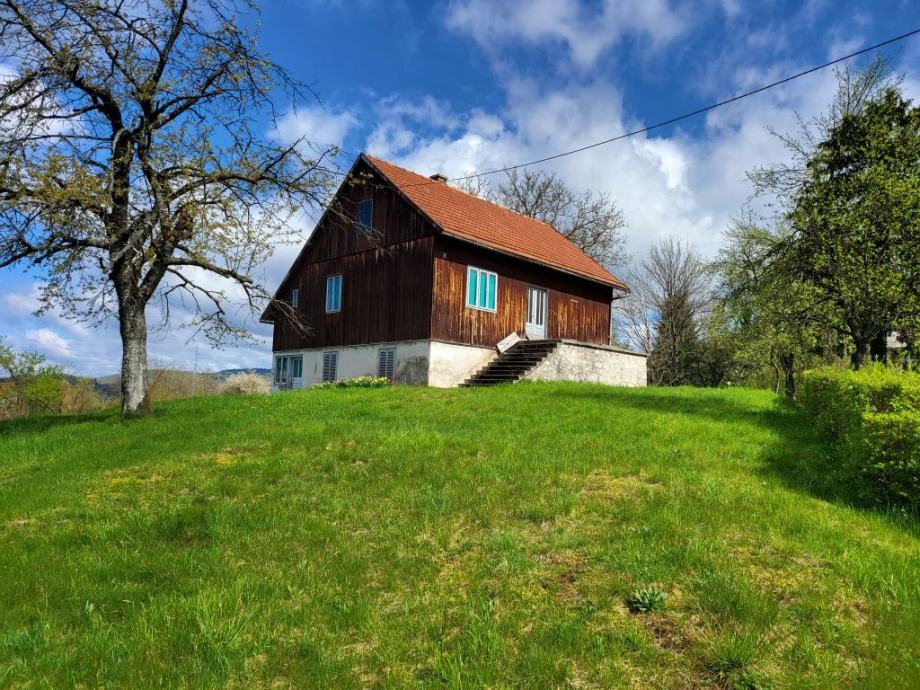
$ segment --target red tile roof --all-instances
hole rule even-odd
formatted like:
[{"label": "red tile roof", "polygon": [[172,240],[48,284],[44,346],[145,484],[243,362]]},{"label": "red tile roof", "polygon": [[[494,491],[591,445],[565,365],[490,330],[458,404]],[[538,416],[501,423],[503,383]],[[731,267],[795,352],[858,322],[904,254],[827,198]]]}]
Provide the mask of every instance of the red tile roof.
[{"label": "red tile roof", "polygon": [[547,224],[511,211],[500,206],[459,190],[443,182],[436,181],[377,158],[364,155],[366,160],[448,235],[622,289],[628,289],[625,284],[592,259],[574,244]]}]

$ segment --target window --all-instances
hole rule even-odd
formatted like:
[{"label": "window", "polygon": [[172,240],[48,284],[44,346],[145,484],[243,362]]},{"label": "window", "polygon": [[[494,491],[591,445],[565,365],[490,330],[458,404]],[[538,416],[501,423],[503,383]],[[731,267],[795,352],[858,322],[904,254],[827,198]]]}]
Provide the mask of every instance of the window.
[{"label": "window", "polygon": [[373,199],[366,199],[358,203],[357,208],[357,224],[356,229],[361,234],[369,234],[373,229]]},{"label": "window", "polygon": [[337,380],[337,352],[324,352],[323,355],[322,381],[327,382],[331,382]]},{"label": "window", "polygon": [[279,384],[287,382],[288,378],[288,357],[276,357],[275,378],[275,383]]},{"label": "window", "polygon": [[395,373],[395,348],[381,348],[378,353],[378,377],[386,378],[392,381]]},{"label": "window", "polygon": [[299,289],[293,289],[291,296],[291,305],[293,308],[297,308],[299,303]]},{"label": "window", "polygon": [[342,274],[337,275],[332,275],[327,277],[326,286],[326,291],[325,312],[330,313],[341,311],[342,289]]},{"label": "window", "polygon": [[281,356],[276,358],[275,372],[274,379],[275,383],[281,385],[291,385],[294,379],[298,379],[302,378],[303,356]]},{"label": "window", "polygon": [[473,267],[468,267],[467,282],[467,307],[490,311],[495,311],[497,302],[497,274]]}]

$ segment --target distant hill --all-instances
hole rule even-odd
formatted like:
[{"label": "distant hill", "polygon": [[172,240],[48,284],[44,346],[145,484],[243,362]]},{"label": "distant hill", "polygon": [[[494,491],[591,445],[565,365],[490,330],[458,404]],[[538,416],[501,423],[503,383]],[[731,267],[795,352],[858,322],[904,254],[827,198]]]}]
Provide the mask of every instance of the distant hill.
[{"label": "distant hill", "polygon": [[263,376],[270,377],[272,373],[271,368],[238,368],[236,369],[227,369],[212,373],[210,375],[222,381],[232,375],[241,373],[250,374],[255,374]]}]

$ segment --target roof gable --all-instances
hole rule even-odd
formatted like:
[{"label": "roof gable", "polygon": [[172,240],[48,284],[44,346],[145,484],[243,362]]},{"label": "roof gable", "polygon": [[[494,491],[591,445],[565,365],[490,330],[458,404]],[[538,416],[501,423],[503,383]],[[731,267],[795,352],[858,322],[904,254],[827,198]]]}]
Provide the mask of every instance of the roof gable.
[{"label": "roof gable", "polygon": [[422,212],[432,220],[444,234],[627,291],[627,286],[586,254],[570,240],[545,223],[511,211],[503,207],[377,158],[362,154],[364,159]]}]

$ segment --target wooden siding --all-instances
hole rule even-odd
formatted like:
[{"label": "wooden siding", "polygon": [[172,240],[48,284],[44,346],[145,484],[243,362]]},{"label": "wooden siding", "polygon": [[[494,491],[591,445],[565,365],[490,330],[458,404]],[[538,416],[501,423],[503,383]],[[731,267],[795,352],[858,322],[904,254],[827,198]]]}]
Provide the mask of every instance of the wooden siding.
[{"label": "wooden siding", "polygon": [[[300,289],[299,307],[311,332],[304,336],[285,323],[274,323],[273,351],[428,338],[430,331],[432,269],[432,237],[427,237],[386,249],[372,250],[337,258],[300,265],[290,288]],[[342,304],[340,313],[325,314],[326,276],[342,273]]]},{"label": "wooden siding", "polygon": [[[309,263],[400,244],[434,234],[434,227],[427,218],[404,200],[400,194],[363,164],[359,164],[355,169],[353,177],[362,183],[343,185],[317,229],[314,236],[297,259],[301,262]],[[357,204],[366,199],[373,199],[373,237],[369,238],[356,231],[355,224]]]},{"label": "wooden siding", "polygon": [[[547,337],[571,339],[589,343],[604,344],[609,343],[611,288],[438,235],[435,239],[431,336],[436,339],[491,347],[514,330],[523,335],[525,330],[528,286],[542,287],[548,291]],[[499,277],[496,313],[466,307],[466,272],[469,265],[496,272]]]},{"label": "wooden siding", "polygon": [[[274,323],[273,350],[282,350],[382,342],[430,337],[433,225],[364,164],[359,164],[354,171],[361,184],[346,184],[339,190],[332,208],[321,221],[276,294],[278,299],[289,300],[293,289],[299,289],[299,309],[310,332],[305,336],[286,323]],[[325,314],[326,277],[337,273],[343,274],[342,309],[339,313]],[[357,202],[373,198],[373,241],[357,232],[355,226]]]},{"label": "wooden siding", "polygon": [[[315,348],[432,338],[452,342],[493,346],[512,331],[525,332],[527,289],[529,285],[548,289],[547,337],[602,344],[608,343],[612,288],[441,235],[429,220],[361,162],[355,169],[357,176],[372,175],[364,184],[344,185],[337,195],[339,212],[327,213],[298,257],[276,294],[278,299],[289,301],[293,289],[299,290],[299,308],[310,331],[306,336],[280,320],[274,326],[273,351]],[[495,314],[466,307],[466,268],[471,265],[498,273],[498,304]],[[358,201],[373,198],[374,242],[356,233],[354,220]],[[340,273],[343,277],[342,310],[333,314],[325,314],[326,276]]]}]

